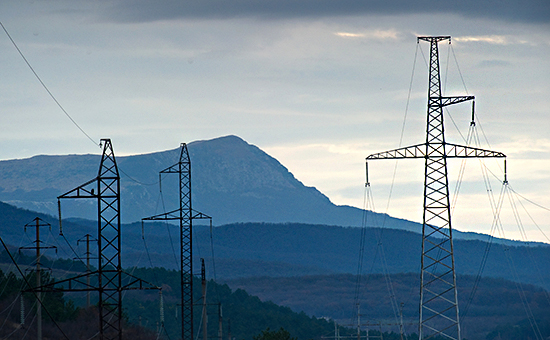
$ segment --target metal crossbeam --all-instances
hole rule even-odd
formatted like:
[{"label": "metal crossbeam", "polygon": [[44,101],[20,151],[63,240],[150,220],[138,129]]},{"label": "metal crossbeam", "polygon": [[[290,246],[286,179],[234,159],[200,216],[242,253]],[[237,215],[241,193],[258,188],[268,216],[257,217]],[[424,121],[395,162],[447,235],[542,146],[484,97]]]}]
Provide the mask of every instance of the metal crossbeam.
[{"label": "metal crossbeam", "polygon": [[436,152],[436,156],[442,156],[435,151],[441,149],[445,150],[443,154],[445,158],[468,158],[472,157],[481,158],[485,158],[489,157],[494,158],[503,158],[507,157],[503,153],[494,151],[448,143],[438,143],[432,143],[429,148],[427,143],[420,144],[396,149],[369,155],[365,160],[384,159],[394,159],[417,158],[429,158]]},{"label": "metal crossbeam", "polygon": [[430,42],[430,53],[427,119],[425,143],[410,146],[373,154],[367,157],[366,160],[421,158],[425,159],[425,167],[422,239],[421,272],[419,339],[424,340],[439,336],[455,340],[461,340],[460,331],[451,220],[448,183],[447,158],[479,158],[490,157],[505,158],[504,153],[448,143],[445,141],[443,117],[443,107],[467,101],[474,100],[474,96],[441,97],[438,42],[450,40],[450,36],[436,36],[434,37],[418,37],[418,42],[425,41]]},{"label": "metal crossbeam", "polygon": [[[99,270],[98,270],[85,274],[83,274],[70,278],[53,282],[42,286],[33,290],[43,292],[79,292],[96,291],[98,290],[97,283],[99,280],[100,275]],[[105,285],[103,290],[108,291],[115,292],[119,290],[159,290],[160,288],[131,274],[121,271],[122,284],[120,288],[115,285],[112,279],[117,276],[118,272],[117,270],[103,270],[101,274],[105,277],[109,277],[110,284]],[[87,281],[91,278],[95,279],[93,283]]]}]

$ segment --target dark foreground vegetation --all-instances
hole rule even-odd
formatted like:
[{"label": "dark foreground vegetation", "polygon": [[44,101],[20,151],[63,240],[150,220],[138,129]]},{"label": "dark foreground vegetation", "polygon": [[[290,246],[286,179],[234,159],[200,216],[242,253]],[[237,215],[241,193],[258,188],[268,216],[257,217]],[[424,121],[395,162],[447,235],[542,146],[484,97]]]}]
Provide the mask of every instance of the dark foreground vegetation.
[{"label": "dark foreground vegetation", "polygon": [[[308,316],[304,313],[295,313],[290,308],[278,306],[271,302],[263,302],[241,290],[231,291],[227,285],[219,285],[209,280],[207,292],[208,317],[210,321],[208,330],[209,338],[217,338],[220,306],[223,313],[222,328],[227,340],[228,324],[230,323],[232,337],[236,339],[251,339],[267,328],[277,329],[283,327],[300,340],[319,338],[333,333],[334,328],[333,323],[326,320]],[[139,276],[152,283],[156,283],[163,288],[165,321],[163,326],[161,322],[160,300],[157,291],[128,291],[123,302],[124,326],[124,339],[178,339],[181,335],[181,316],[179,312],[180,294],[179,287],[180,277],[178,272],[157,268],[152,269],[131,269],[134,275]],[[96,307],[75,307],[75,302],[66,298],[73,296],[78,305],[84,305],[85,295],[57,293],[44,293],[43,332],[44,339],[90,339],[98,334],[98,313]],[[31,293],[20,293],[28,287],[27,283],[35,282],[34,272],[27,275],[26,281],[12,273],[5,274],[0,271],[0,339],[25,339],[36,338],[36,296]],[[202,304],[200,279],[194,278],[194,298],[197,304]],[[195,333],[201,332],[201,306],[197,305],[195,309]],[[43,272],[42,279],[43,283],[51,282],[52,278]],[[23,314],[23,323],[21,316],[21,295],[25,308]],[[92,296],[92,302],[97,301],[97,296]]]},{"label": "dark foreground vegetation", "polygon": [[[0,339],[37,339],[37,304],[36,295],[28,292],[21,295],[21,291],[28,287],[27,283],[34,282],[36,278],[34,273],[29,273],[25,279],[18,277],[12,272],[6,274],[0,270]],[[73,300],[66,300],[61,292],[43,294],[42,333],[44,339],[90,339],[98,334],[98,312],[96,307],[86,308],[75,307]],[[128,324],[125,328],[125,339],[148,340],[156,339],[154,332],[136,325]],[[42,272],[42,281],[45,285],[53,280],[46,272]]]},{"label": "dark foreground vegetation", "polygon": [[[340,336],[355,335],[352,309],[356,277],[352,275],[320,275],[316,276],[285,278],[253,278],[234,280],[219,284],[210,279],[207,283],[208,338],[217,339],[219,320],[221,311],[223,339],[228,339],[229,328],[233,339],[240,340],[301,340],[334,338],[334,319],[338,319]],[[466,276],[458,276],[459,294],[464,340],[545,339],[550,336],[550,301],[548,292],[536,286],[524,285],[518,288],[515,283],[501,279],[482,279],[475,295],[470,297],[474,278]],[[124,339],[180,339],[180,276],[177,271],[160,268],[128,268],[128,272],[162,288],[164,305],[164,326],[161,322],[160,298],[157,290],[129,291],[123,296]],[[86,297],[82,294],[57,292],[44,294],[43,333],[45,339],[89,339],[98,333],[97,293],[92,294],[92,307],[85,308]],[[25,307],[23,326],[21,324],[21,292],[27,285],[17,274],[0,272],[0,339],[30,339],[36,337],[36,297],[31,293],[22,294]],[[370,275],[362,278],[364,288],[361,293],[362,317],[363,322],[396,322],[388,298],[387,279],[382,275]],[[417,340],[417,326],[413,325],[416,321],[418,274],[396,274],[390,276],[398,302],[404,302],[403,311],[406,327],[405,340]],[[195,334],[202,334],[201,321],[202,308],[201,281],[197,277],[194,282],[195,318]],[[369,335],[372,339],[402,340],[395,327],[370,327]],[[42,275],[42,282],[54,280],[45,271]],[[34,272],[28,272],[27,281],[34,282]],[[59,266],[75,269],[64,262],[58,262]],[[526,309],[532,314],[533,318],[527,318]]]}]

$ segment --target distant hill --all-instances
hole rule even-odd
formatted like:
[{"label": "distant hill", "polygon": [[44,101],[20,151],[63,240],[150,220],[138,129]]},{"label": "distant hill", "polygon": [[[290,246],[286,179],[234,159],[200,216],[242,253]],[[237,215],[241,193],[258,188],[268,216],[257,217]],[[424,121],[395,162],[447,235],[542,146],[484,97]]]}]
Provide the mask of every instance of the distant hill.
[{"label": "distant hill", "polygon": [[[349,273],[356,274],[360,250],[361,228],[291,223],[282,224],[262,223],[239,223],[214,227],[211,235],[209,226],[194,226],[194,256],[196,261],[202,257],[210,260],[214,254],[217,278],[228,279],[260,276],[279,277]],[[476,275],[486,250],[488,255],[482,275],[538,285],[550,290],[550,273],[544,269],[550,261],[550,245],[531,246],[516,241],[513,245],[483,242],[478,240],[455,240],[455,251],[456,269],[459,274]],[[0,236],[15,248],[31,245],[34,240],[34,231],[29,229],[25,235],[23,226],[37,216],[52,224],[52,231],[43,230],[43,244],[58,246],[57,255],[63,258],[76,258],[73,249],[81,256],[84,252],[83,244],[77,247],[77,240],[89,233],[93,235],[97,233],[97,221],[71,219],[63,222],[64,237],[59,237],[58,220],[52,216],[26,211],[0,202]],[[390,273],[419,272],[421,234],[395,229],[365,228],[364,233],[365,240],[363,260],[365,273]],[[145,223],[134,223],[122,225],[122,263],[124,267],[135,266],[160,266],[170,269],[177,268],[176,256],[179,233],[177,226],[160,223]],[[209,275],[213,275],[212,263],[208,268]],[[55,257],[51,249],[45,255]]]},{"label": "distant hill", "polygon": [[[279,162],[258,148],[235,136],[226,136],[210,140],[192,142],[188,144],[192,167],[192,186],[193,208],[213,217],[214,226],[238,222],[301,223],[346,226],[362,226],[363,210],[353,207],[336,205],[315,188],[306,186],[298,180]],[[50,156],[40,155],[32,158],[0,161],[0,201],[22,208],[56,216],[58,211],[56,197],[76,187],[97,176],[100,155],[78,155]],[[138,221],[145,217],[178,208],[177,181],[176,175],[163,176],[161,196],[158,181],[160,171],[176,163],[179,158],[179,149],[132,156],[117,157],[121,178],[121,219],[126,223]],[[97,220],[97,214],[94,200],[63,200],[62,205],[63,218],[75,217]],[[381,214],[369,212],[369,226],[376,226],[371,222],[384,220],[385,227],[421,232],[421,224]],[[487,240],[487,236],[475,233],[462,233],[455,231],[454,238]],[[116,141],[112,143],[116,154]],[[495,242],[508,242],[503,239]]]},{"label": "distant hill", "polygon": [[[362,232],[360,228],[297,224],[269,224],[248,223],[226,225],[214,228],[212,235],[217,264],[216,268],[218,277],[233,278],[256,276],[297,276],[289,266],[302,270],[302,275],[316,275],[320,273],[345,273],[356,274],[358,269],[361,236]],[[537,285],[550,290],[550,272],[545,269],[550,261],[550,246],[545,245],[534,247],[491,244],[477,240],[455,240],[454,247],[457,274],[470,275],[477,275],[484,255],[487,250],[487,256],[482,276],[500,278]],[[365,228],[364,233],[364,248],[362,273],[374,274],[387,272],[394,273],[420,272],[421,234],[393,229]],[[196,232],[196,251],[203,257],[210,257],[210,234],[208,228],[198,228]],[[257,275],[249,275],[256,270]]]}]

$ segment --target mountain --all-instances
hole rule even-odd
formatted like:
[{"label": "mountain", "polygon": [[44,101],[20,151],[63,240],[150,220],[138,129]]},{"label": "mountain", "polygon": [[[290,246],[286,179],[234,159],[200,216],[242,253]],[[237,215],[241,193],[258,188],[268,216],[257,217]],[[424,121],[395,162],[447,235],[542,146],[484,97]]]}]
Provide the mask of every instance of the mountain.
[{"label": "mountain", "polygon": [[[287,222],[347,226],[360,226],[363,219],[363,210],[353,207],[336,205],[315,188],[306,186],[298,180],[279,162],[258,148],[235,136],[226,136],[210,140],[192,142],[188,144],[192,167],[192,203],[194,209],[212,217],[214,225],[243,222],[283,223]],[[50,156],[40,155],[32,158],[0,161],[0,201],[19,207],[56,216],[58,212],[56,197],[96,177],[100,159],[100,155],[78,155]],[[126,223],[138,221],[146,217],[178,208],[177,175],[167,175],[162,177],[162,193],[159,182],[159,172],[177,162],[179,158],[179,149],[139,155],[116,157],[121,177],[121,219]],[[76,217],[97,220],[96,202],[91,200],[62,200],[62,217]],[[368,221],[380,221],[384,218],[386,227],[421,232],[421,224],[385,215],[369,212]],[[454,238],[487,240],[489,236],[475,233],[462,233],[455,231]],[[514,245],[514,241],[496,240]],[[116,155],[116,142],[114,148]]]},{"label": "mountain", "polygon": [[[277,161],[256,147],[235,136],[228,136],[206,141],[197,141],[188,144],[192,167],[192,182],[193,208],[213,217],[216,225],[238,222],[289,222],[322,223],[340,225],[360,225],[362,218],[362,210],[346,206],[337,206],[315,188],[305,186]],[[20,207],[57,216],[57,196],[94,178],[97,174],[100,159],[99,155],[81,155],[49,156],[41,155],[26,159],[0,161],[0,201]],[[166,210],[172,210],[178,207],[177,197],[177,175],[163,177],[161,197],[158,182],[160,171],[176,163],[179,158],[179,149],[140,155],[116,157],[121,177],[121,217],[124,222],[138,221],[144,217],[163,212],[161,201],[165,203]],[[96,219],[94,210],[85,208],[95,203],[87,200],[73,201],[63,200],[63,216]],[[401,220],[395,222],[412,227],[413,223]],[[114,148],[116,155],[116,142]]]}]

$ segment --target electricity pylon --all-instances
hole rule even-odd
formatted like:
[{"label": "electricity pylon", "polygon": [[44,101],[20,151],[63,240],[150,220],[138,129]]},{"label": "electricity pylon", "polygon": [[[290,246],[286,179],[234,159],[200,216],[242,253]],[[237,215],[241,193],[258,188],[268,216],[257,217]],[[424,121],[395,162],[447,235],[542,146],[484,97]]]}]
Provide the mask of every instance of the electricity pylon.
[{"label": "electricity pylon", "polygon": [[[60,199],[73,199],[90,198],[97,199],[98,223],[98,232],[97,236],[98,248],[98,270],[71,278],[44,285],[35,290],[42,292],[60,291],[64,292],[87,291],[99,291],[99,340],[110,339],[117,339],[122,340],[122,291],[133,289],[160,289],[160,288],[124,272],[121,265],[121,257],[120,178],[112,144],[110,139],[102,139],[103,152],[97,177],[77,187],[58,197],[60,232],[62,234],[61,221],[61,210]],[[94,278],[94,283],[90,284],[90,277]]]},{"label": "electricity pylon", "polygon": [[447,158],[506,157],[503,153],[449,143],[445,141],[443,117],[443,108],[450,105],[473,100],[474,96],[445,97],[441,95],[441,87],[438,43],[447,40],[451,42],[451,36],[417,37],[417,43],[425,41],[430,43],[430,57],[426,139],[424,143],[369,155],[365,160],[388,159],[425,158],[425,167],[422,240],[419,339],[423,340],[439,336],[455,340],[460,340],[460,328],[452,234],[447,165]]},{"label": "electricity pylon", "polygon": [[193,340],[193,277],[192,244],[192,220],[197,219],[211,219],[211,217],[196,211],[192,209],[191,192],[191,163],[187,146],[184,142],[181,146],[179,162],[159,172],[159,182],[162,174],[179,174],[179,209],[165,213],[143,218],[142,221],[168,220],[179,220],[180,224],[180,266],[181,294],[182,302],[181,307],[182,321],[181,340]]}]

